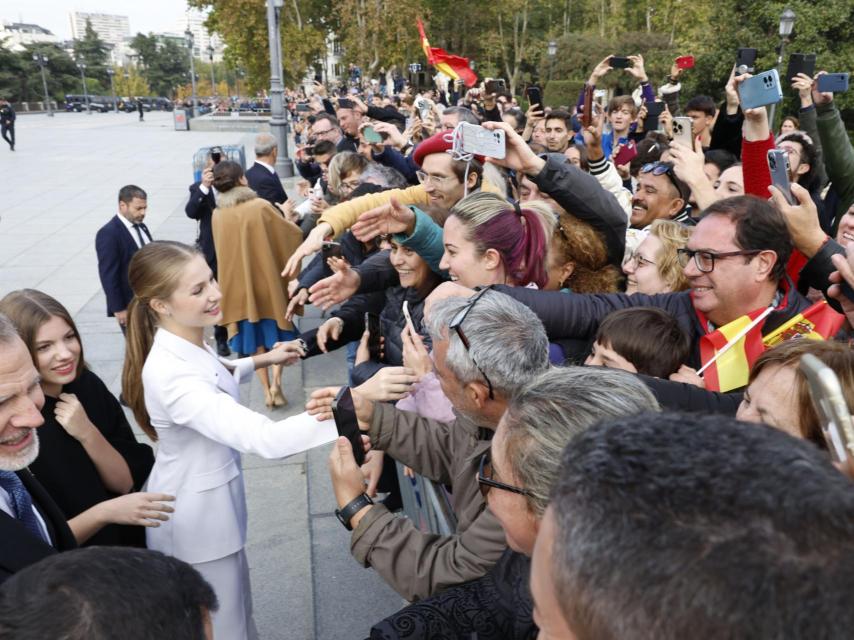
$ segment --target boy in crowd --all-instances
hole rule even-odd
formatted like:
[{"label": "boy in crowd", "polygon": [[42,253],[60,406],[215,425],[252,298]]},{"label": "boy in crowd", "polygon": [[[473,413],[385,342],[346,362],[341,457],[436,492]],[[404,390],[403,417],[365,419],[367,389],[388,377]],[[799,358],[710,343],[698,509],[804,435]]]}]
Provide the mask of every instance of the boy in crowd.
[{"label": "boy in crowd", "polygon": [[585,361],[586,365],[607,367],[667,379],[689,358],[690,342],[672,315],[656,308],[637,307],[618,310],[608,315],[600,324],[594,341],[592,353]]}]

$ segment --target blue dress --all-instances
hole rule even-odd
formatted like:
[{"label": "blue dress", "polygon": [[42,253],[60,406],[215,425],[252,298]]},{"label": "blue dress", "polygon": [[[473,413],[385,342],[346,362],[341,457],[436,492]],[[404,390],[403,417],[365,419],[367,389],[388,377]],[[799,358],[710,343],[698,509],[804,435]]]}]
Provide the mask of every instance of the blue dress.
[{"label": "blue dress", "polygon": [[301,333],[297,330],[284,330],[279,328],[275,320],[271,319],[262,319],[256,322],[252,322],[248,320],[241,320],[237,323],[238,331],[229,341],[230,348],[242,357],[254,355],[260,346],[270,350],[276,342],[284,342],[296,339]]}]

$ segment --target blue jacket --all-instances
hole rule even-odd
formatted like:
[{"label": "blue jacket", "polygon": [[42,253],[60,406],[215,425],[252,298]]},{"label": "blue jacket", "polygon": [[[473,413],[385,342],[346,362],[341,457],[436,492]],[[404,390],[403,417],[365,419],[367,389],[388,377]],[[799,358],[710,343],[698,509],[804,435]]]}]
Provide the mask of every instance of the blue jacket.
[{"label": "blue jacket", "polygon": [[95,245],[98,262],[99,277],[107,300],[107,316],[114,316],[116,312],[125,311],[133,297],[128,278],[128,267],[131,259],[138,249],[136,242],[131,236],[129,231],[121,220],[116,215],[96,233]]},{"label": "blue jacket", "polygon": [[287,195],[278,176],[272,173],[265,167],[256,162],[250,169],[248,169],[245,174],[250,188],[256,192],[258,196],[266,200],[272,204],[282,203],[288,199]]}]

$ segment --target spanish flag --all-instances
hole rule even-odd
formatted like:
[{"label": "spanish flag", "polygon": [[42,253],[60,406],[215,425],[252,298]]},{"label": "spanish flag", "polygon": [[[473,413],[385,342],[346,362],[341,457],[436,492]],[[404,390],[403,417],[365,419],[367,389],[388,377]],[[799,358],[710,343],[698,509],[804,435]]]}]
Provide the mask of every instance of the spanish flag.
[{"label": "spanish flag", "polygon": [[444,49],[431,47],[425,33],[422,21],[419,19],[417,23],[420,35],[422,47],[429,64],[454,80],[462,80],[467,87],[473,87],[477,82],[477,76],[469,66],[469,60],[464,57],[448,54]]},{"label": "spanish flag", "polygon": [[[763,337],[764,319],[752,328],[706,369],[704,379],[707,390],[725,392],[747,386],[751,366],[764,350],[789,339],[803,339],[824,340],[836,334],[843,325],[845,317],[828,306],[825,300],[821,300]],[[714,358],[719,351],[723,351],[727,344],[764,312],[764,307],[739,318],[702,337],[700,341],[700,356],[704,366]]]}]

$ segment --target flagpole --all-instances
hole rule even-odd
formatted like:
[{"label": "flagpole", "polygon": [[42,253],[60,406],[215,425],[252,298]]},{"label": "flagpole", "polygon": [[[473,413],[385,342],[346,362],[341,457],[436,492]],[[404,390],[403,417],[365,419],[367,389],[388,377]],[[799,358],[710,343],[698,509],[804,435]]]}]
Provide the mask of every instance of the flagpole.
[{"label": "flagpole", "polygon": [[737,343],[751,330],[755,327],[771,313],[774,309],[773,305],[767,308],[756,318],[742,330],[720,350],[716,353],[714,357],[697,371],[697,375],[702,375],[705,370]]}]

